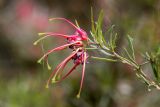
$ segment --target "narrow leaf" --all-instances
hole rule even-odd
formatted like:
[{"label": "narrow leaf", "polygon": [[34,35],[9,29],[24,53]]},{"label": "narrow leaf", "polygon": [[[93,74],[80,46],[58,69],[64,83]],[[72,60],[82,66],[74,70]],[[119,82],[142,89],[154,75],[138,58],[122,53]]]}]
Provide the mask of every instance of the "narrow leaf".
[{"label": "narrow leaf", "polygon": [[95,28],[94,24],[96,23],[94,21],[93,10],[91,6],[91,22],[92,32],[95,33]]},{"label": "narrow leaf", "polygon": [[76,25],[79,29],[80,27],[78,23],[76,19],[75,21]]},{"label": "narrow leaf", "polygon": [[157,52],[157,55],[160,55],[160,45]]},{"label": "narrow leaf", "polygon": [[96,29],[95,34],[96,32],[96,38],[99,43],[101,43],[102,33],[102,25],[104,14],[102,9],[99,14],[98,20],[96,24]]},{"label": "narrow leaf", "polygon": [[91,58],[101,60],[112,62],[117,62],[117,60],[113,59],[106,58],[98,57],[91,56]]},{"label": "narrow leaf", "polygon": [[129,53],[127,49],[125,47],[124,49],[125,51],[130,60],[134,61],[134,60],[130,54]]},{"label": "narrow leaf", "polygon": [[154,75],[157,80],[158,80],[159,77],[157,67],[155,62],[152,58],[150,63],[154,74]]},{"label": "narrow leaf", "polygon": [[127,38],[128,38],[129,47],[131,51],[132,57],[135,61],[135,57],[133,45],[133,38],[131,38],[128,34]]}]

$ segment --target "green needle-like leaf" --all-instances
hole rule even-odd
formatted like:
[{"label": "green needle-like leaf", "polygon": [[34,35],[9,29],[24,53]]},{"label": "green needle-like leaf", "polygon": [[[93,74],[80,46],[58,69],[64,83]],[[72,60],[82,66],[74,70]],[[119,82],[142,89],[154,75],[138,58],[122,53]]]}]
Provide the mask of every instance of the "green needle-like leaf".
[{"label": "green needle-like leaf", "polygon": [[127,55],[131,61],[135,62],[131,55],[129,53],[127,49],[125,47],[124,49]]},{"label": "green needle-like leaf", "polygon": [[93,13],[93,9],[91,7],[91,21],[92,33],[95,33],[95,28],[94,23],[95,25]]},{"label": "green needle-like leaf", "polygon": [[95,59],[102,60],[110,62],[117,62],[117,60],[113,59],[106,58],[98,57],[91,56],[91,58]]},{"label": "green needle-like leaf", "polygon": [[132,57],[135,61],[135,54],[133,46],[133,37],[132,39],[129,35],[127,36],[129,45],[130,50],[131,50]]},{"label": "green needle-like leaf", "polygon": [[160,57],[160,45],[157,52],[157,56],[158,54]]},{"label": "green needle-like leaf", "polygon": [[154,75],[156,78],[157,80],[159,76],[158,75],[157,67],[155,62],[153,61],[151,61],[151,65]]},{"label": "green needle-like leaf", "polygon": [[75,20],[76,25],[79,29],[80,27],[77,20]]},{"label": "green needle-like leaf", "polygon": [[107,45],[107,44],[102,31],[102,26],[104,14],[103,10],[100,11],[97,22],[94,22],[93,11],[91,7],[91,24],[92,30],[91,31],[91,35],[94,39],[95,42],[99,44],[100,44],[101,47],[103,47]]}]

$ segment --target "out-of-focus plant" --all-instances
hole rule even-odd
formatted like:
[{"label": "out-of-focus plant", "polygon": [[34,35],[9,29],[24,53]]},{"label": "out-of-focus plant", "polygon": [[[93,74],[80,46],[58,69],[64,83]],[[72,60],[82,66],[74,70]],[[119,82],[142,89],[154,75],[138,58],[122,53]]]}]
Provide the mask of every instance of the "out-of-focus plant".
[{"label": "out-of-focus plant", "polygon": [[[149,88],[147,89],[150,89],[150,87],[153,87],[159,90],[160,90],[160,46],[156,52],[152,52],[150,53],[146,52],[145,57],[144,56],[145,61],[139,64],[136,60],[135,53],[135,49],[133,45],[134,42],[132,37],[128,35],[126,39],[128,40],[128,47],[123,48],[123,53],[125,53],[125,55],[117,52],[117,34],[114,30],[114,25],[111,26],[107,31],[103,32],[102,29],[104,13],[102,10],[100,13],[97,21],[94,21],[93,12],[92,10],[91,13],[91,29],[90,33],[92,37],[92,39],[88,37],[86,32],[80,28],[77,22],[75,26],[73,23],[66,19],[62,18],[54,18],[49,20],[61,20],[65,21],[71,25],[76,29],[75,33],[72,35],[68,35],[51,32],[41,33],[38,34],[43,37],[38,40],[34,43],[35,45],[39,42],[47,37],[56,36],[62,37],[67,39],[67,44],[50,50],[45,54],[43,56],[38,62],[41,62],[42,59],[46,60],[46,63],[49,69],[51,69],[50,65],[49,67],[48,57],[52,52],[64,49],[68,47],[69,48],[73,51],[72,54],[59,64],[55,69],[51,75],[47,83],[47,88],[50,81],[50,79],[52,79],[52,83],[56,83],[61,81],[62,80],[63,80],[75,69],[77,65],[82,64],[83,66],[82,74],[82,78],[79,92],[77,96],[79,99],[83,82],[85,67],[87,58],[89,57],[95,59],[112,62],[120,62],[129,65],[134,70],[137,77],[141,79],[145,83],[146,83]],[[143,70],[143,65],[150,63],[155,77],[155,79],[150,78]],[[73,60],[74,64],[73,68],[64,76],[61,76],[63,70],[66,65],[70,60]],[[86,52],[90,50],[95,51],[100,51],[103,55],[104,53],[105,57],[99,57],[91,55],[88,55]],[[105,36],[108,36],[109,40],[106,40]]]}]

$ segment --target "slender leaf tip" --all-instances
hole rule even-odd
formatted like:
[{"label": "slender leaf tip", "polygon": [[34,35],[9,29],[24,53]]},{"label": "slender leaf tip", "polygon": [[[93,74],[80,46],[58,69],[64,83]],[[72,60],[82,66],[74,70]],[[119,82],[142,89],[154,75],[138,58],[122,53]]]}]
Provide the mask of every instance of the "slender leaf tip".
[{"label": "slender leaf tip", "polygon": [[77,20],[75,20],[76,25],[79,29],[80,27]]}]

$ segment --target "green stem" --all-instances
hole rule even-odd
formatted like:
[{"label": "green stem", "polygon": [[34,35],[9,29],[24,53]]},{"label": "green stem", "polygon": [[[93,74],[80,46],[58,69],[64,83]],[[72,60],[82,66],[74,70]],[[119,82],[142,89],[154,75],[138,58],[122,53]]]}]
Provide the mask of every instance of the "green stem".
[{"label": "green stem", "polygon": [[97,48],[84,48],[87,50],[95,50],[99,48]]},{"label": "green stem", "polygon": [[101,60],[113,62],[117,62],[119,60],[123,63],[125,63],[129,65],[130,66],[134,67],[134,70],[135,68],[137,72],[136,72],[141,79],[146,83],[147,83],[149,87],[152,86],[153,86],[157,89],[160,90],[160,84],[154,81],[148,77],[147,76],[143,71],[141,67],[146,64],[150,62],[148,61],[141,64],[137,64],[135,60],[130,60],[126,58],[121,56],[115,52],[116,51],[110,49],[110,48],[105,49],[105,48],[99,45],[100,46],[96,45],[96,46],[94,45],[90,45],[91,47],[95,49],[96,48],[102,53],[107,56],[110,56],[115,58],[118,60],[105,58],[91,56],[91,58]]},{"label": "green stem", "polygon": [[119,55],[115,52],[113,50],[113,53],[115,56],[116,57],[121,60],[122,60],[123,63],[127,63],[127,64],[136,68],[137,70],[139,68],[138,65],[127,59]]},{"label": "green stem", "polygon": [[101,60],[113,62],[117,62],[117,60],[105,58],[97,57],[91,56],[91,58]]}]

